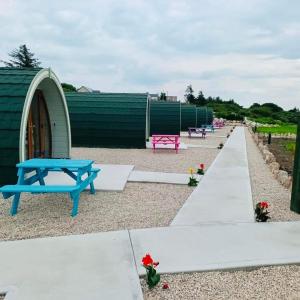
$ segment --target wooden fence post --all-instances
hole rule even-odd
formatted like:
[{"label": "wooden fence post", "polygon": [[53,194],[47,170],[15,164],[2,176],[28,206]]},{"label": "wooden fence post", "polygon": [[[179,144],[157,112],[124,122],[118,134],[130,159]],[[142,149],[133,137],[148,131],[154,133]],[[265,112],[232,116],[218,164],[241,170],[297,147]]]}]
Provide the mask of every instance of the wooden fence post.
[{"label": "wooden fence post", "polygon": [[292,193],[290,209],[295,212],[300,213],[300,120],[299,118],[298,126],[296,144],[295,157],[294,161],[293,180]]}]

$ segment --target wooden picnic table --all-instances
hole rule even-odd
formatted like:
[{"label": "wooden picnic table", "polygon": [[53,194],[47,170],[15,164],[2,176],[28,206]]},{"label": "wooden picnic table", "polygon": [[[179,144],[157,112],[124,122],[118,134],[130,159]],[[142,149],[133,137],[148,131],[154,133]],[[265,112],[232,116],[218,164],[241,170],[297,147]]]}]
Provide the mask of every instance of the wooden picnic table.
[{"label": "wooden picnic table", "polygon": [[[70,196],[73,202],[72,217],[76,216],[78,211],[78,206],[81,192],[90,184],[90,193],[94,195],[95,191],[93,181],[97,176],[100,169],[92,169],[93,160],[54,159],[30,159],[16,165],[18,169],[18,180],[16,185],[7,185],[0,188],[0,192],[2,192],[4,199],[14,196],[11,208],[11,215],[15,215],[17,213],[21,192],[27,192],[35,194],[42,193],[70,193]],[[65,173],[74,179],[74,185],[46,185],[44,179],[50,171],[60,171]],[[37,181],[41,185],[32,185]],[[87,176],[83,179],[81,178],[85,175]]]},{"label": "wooden picnic table", "polygon": [[179,135],[165,135],[167,134],[162,135],[158,134],[154,134],[153,136],[152,134],[152,140],[153,152],[155,152],[156,146],[156,145],[160,144],[167,145],[174,145],[174,150],[178,153],[179,146],[180,144]]}]

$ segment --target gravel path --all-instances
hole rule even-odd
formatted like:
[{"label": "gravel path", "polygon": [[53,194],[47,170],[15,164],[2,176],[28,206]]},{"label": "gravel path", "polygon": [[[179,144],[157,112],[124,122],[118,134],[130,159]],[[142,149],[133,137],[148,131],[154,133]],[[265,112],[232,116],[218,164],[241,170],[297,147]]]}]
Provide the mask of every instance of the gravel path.
[{"label": "gravel path", "polygon": [[296,299],[300,299],[300,266],[278,266],[274,267],[265,267],[246,271],[218,272],[209,272],[169,275],[161,275],[161,283],[167,282],[170,288],[166,290],[162,290],[162,284],[160,284],[152,290],[149,290],[143,278],[141,281],[145,300],[165,300],[169,299],[180,300],[182,299],[187,300],[203,299],[208,300],[228,299],[232,300],[239,299],[264,299],[269,300]]},{"label": "gravel path", "polygon": [[250,174],[251,178],[251,182],[254,206],[258,202],[262,201],[266,201],[270,203],[270,211],[271,221],[300,221],[300,215],[290,211],[290,200],[291,194],[290,190],[285,189],[274,177],[266,163],[264,161],[262,155],[259,150],[257,146],[253,140],[251,135],[247,129],[245,129],[246,135],[248,157]]},{"label": "gravel path", "polygon": [[86,192],[82,193],[79,208],[79,215],[75,218],[71,218],[70,215],[72,204],[68,195],[62,194],[47,194],[37,195],[23,194],[21,200],[20,209],[17,215],[12,218],[9,214],[10,205],[11,201],[3,201],[0,196],[0,240],[12,240],[51,236],[78,234],[126,229],[151,227],[168,226],[192,191],[191,187],[179,185],[142,183],[128,183],[123,192],[98,192],[94,196]]},{"label": "gravel path", "polygon": [[135,170],[181,173],[187,173],[190,167],[197,167],[200,163],[204,163],[208,167],[214,160],[220,150],[216,149],[196,148],[184,150],[180,150],[177,155],[174,150],[159,149],[154,154],[151,149],[117,149],[97,148],[99,149],[91,148],[72,148],[72,158],[87,158],[95,160],[96,163],[115,164],[126,164],[135,165]]}]

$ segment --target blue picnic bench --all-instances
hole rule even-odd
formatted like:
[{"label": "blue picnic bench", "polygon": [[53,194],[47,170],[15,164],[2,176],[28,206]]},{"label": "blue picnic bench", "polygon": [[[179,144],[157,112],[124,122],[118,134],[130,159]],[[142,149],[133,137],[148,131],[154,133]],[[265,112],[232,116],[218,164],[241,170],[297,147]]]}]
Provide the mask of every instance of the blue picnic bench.
[{"label": "blue picnic bench", "polygon": [[[73,206],[71,216],[73,217],[77,215],[78,211],[78,206],[81,192],[90,184],[90,193],[95,195],[95,191],[93,182],[97,175],[100,169],[96,168],[92,168],[93,160],[87,160],[57,159],[30,159],[16,165],[18,169],[18,180],[16,185],[7,185],[0,188],[0,191],[3,195],[4,199],[14,196],[10,212],[14,216],[17,212],[21,193],[26,192],[34,194],[45,193],[69,193],[73,202]],[[46,185],[44,179],[50,171],[63,172],[70,176],[75,181],[75,185]],[[37,182],[41,185],[32,185]],[[81,178],[87,176],[83,179]]]}]

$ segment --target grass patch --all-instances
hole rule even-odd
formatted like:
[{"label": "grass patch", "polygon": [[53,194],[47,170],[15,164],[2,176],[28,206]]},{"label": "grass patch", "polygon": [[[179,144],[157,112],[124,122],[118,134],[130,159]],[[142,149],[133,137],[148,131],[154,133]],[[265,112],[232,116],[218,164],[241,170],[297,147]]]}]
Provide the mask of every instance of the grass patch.
[{"label": "grass patch", "polygon": [[296,142],[286,142],[285,147],[286,150],[293,153],[294,154],[295,154],[296,146]]},{"label": "grass patch", "polygon": [[259,127],[257,128],[257,132],[261,133],[265,133],[282,134],[288,134],[286,133],[296,134],[297,132],[297,125],[280,125],[282,126],[268,127]]}]

